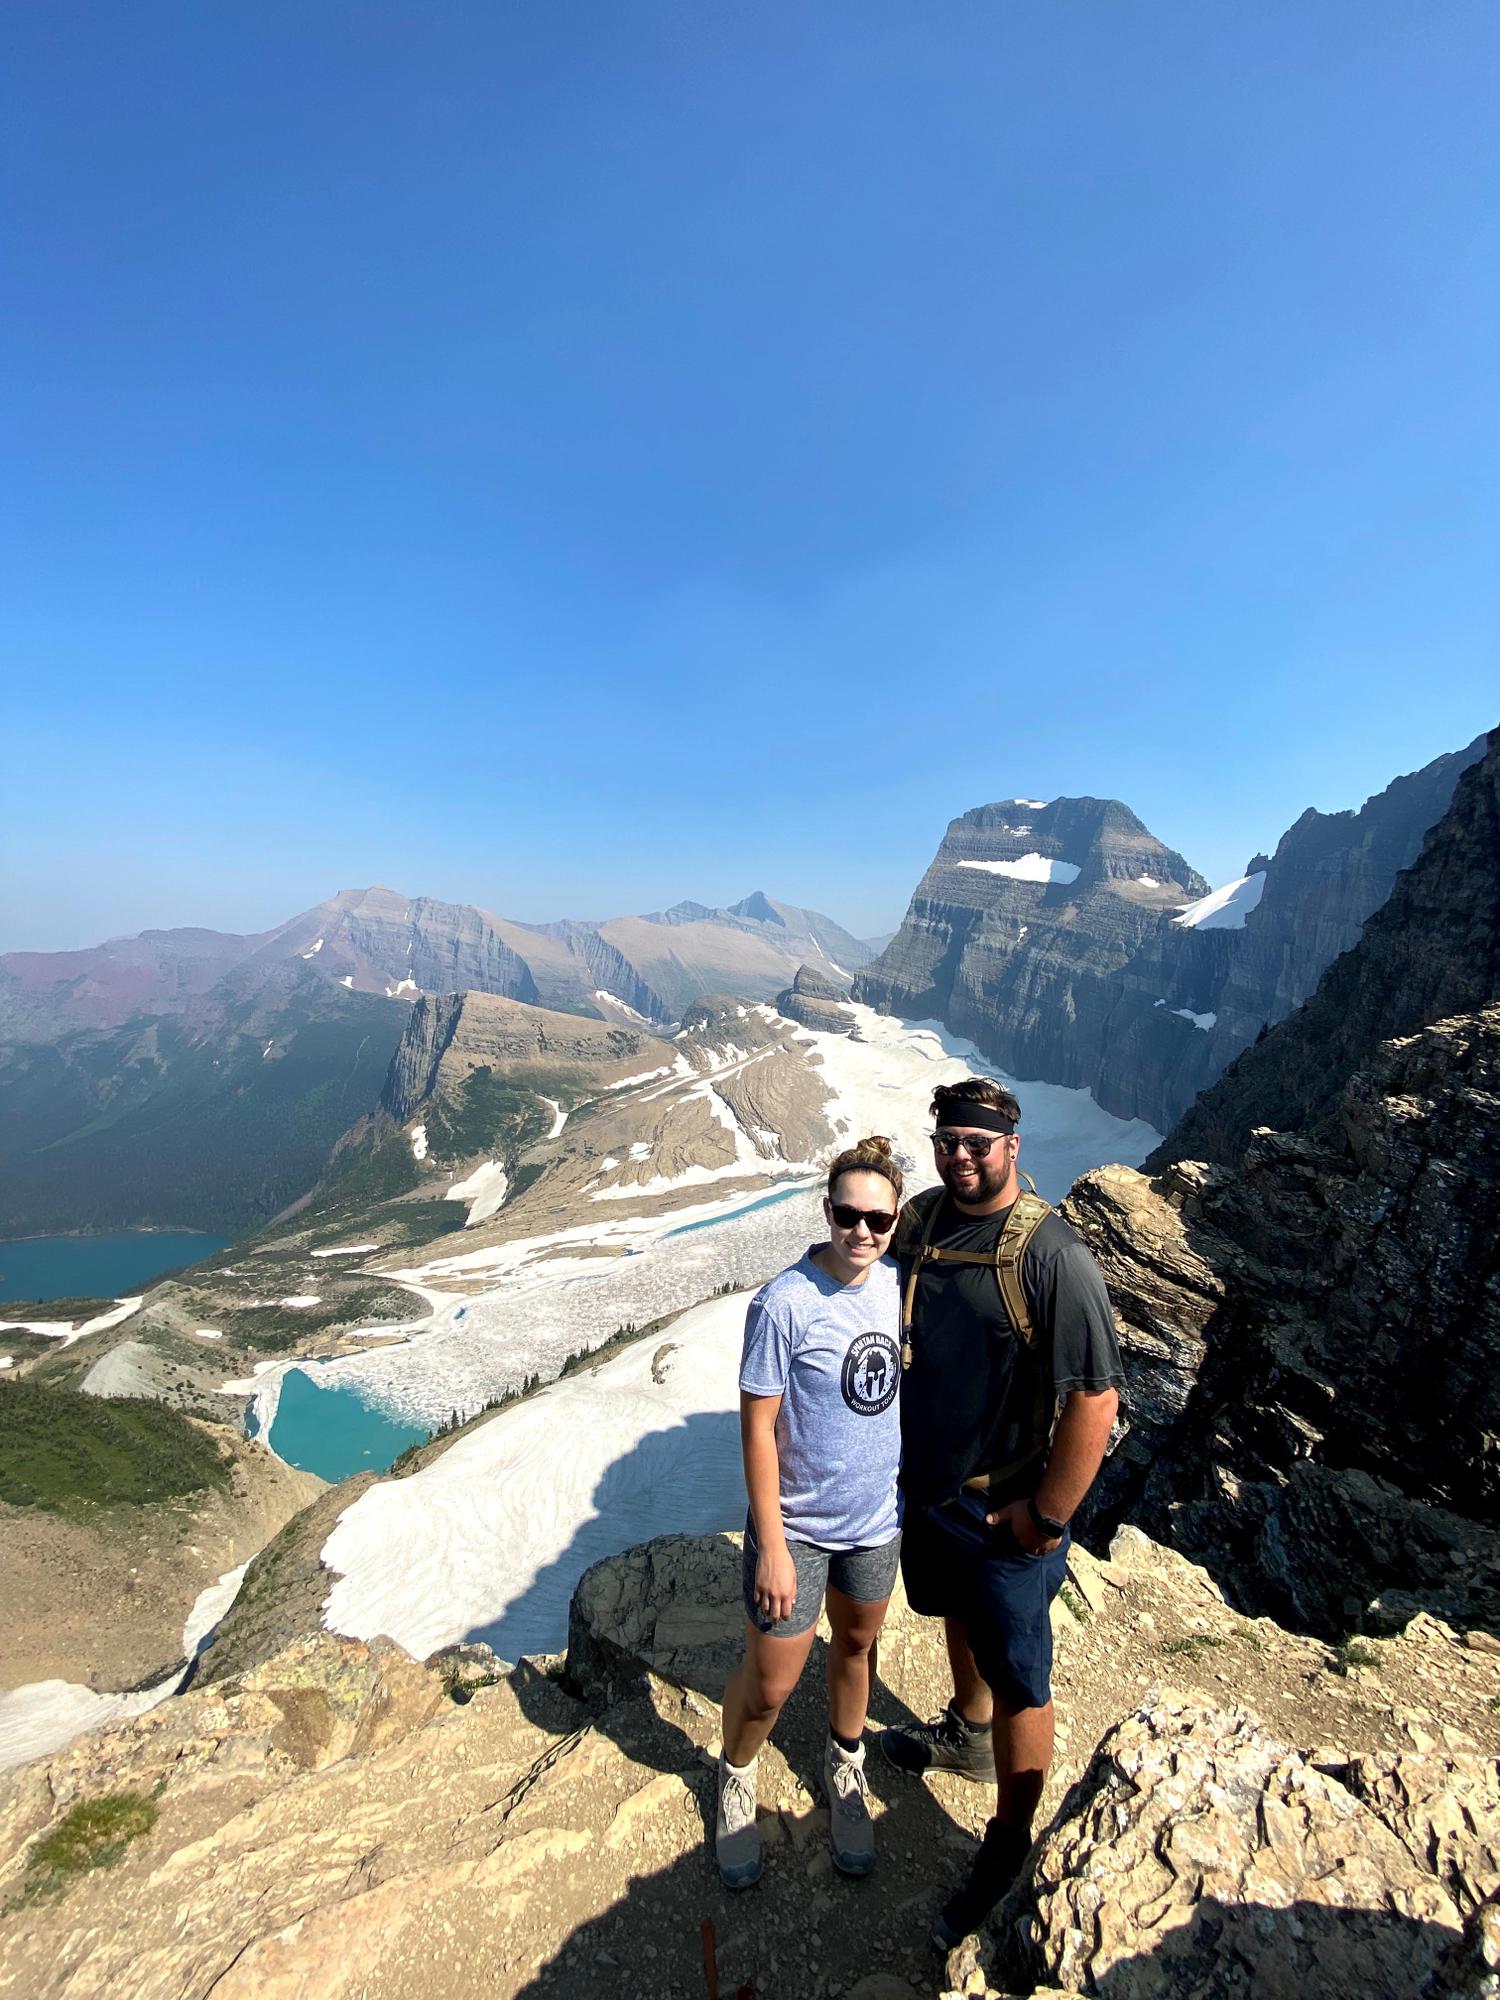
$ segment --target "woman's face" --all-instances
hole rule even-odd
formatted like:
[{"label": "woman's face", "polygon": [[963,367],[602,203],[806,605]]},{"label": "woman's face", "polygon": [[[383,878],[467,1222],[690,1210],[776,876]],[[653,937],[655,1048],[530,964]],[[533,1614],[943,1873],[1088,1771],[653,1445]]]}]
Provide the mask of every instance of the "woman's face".
[{"label": "woman's face", "polygon": [[[834,1254],[853,1269],[861,1270],[876,1262],[889,1246],[899,1204],[892,1184],[881,1174],[860,1169],[842,1174],[823,1203]],[[858,1220],[840,1223],[836,1210],[859,1210]],[[877,1232],[867,1218],[873,1213],[889,1219],[885,1227]]]}]

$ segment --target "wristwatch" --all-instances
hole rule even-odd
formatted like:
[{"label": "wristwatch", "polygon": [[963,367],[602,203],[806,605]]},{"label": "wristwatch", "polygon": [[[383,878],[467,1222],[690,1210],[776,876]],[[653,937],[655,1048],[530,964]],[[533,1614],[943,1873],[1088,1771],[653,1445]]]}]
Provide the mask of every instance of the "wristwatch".
[{"label": "wristwatch", "polygon": [[1031,1521],[1038,1533],[1051,1540],[1060,1540],[1066,1531],[1067,1523],[1058,1521],[1043,1514],[1038,1507],[1034,1496],[1028,1496],[1027,1507]]}]

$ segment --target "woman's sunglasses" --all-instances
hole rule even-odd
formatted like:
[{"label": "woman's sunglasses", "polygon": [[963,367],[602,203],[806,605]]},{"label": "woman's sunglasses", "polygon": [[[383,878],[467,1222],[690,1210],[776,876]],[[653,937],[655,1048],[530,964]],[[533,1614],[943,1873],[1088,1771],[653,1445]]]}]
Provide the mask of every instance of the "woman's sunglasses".
[{"label": "woman's sunglasses", "polygon": [[946,1158],[952,1157],[963,1149],[974,1160],[982,1160],[988,1157],[995,1142],[991,1136],[938,1131],[932,1135],[932,1143],[939,1156]]},{"label": "woman's sunglasses", "polygon": [[866,1224],[874,1236],[888,1234],[894,1227],[897,1218],[894,1213],[880,1210],[866,1211],[844,1203],[830,1203],[830,1213],[835,1223],[842,1229],[852,1230],[862,1222]]}]

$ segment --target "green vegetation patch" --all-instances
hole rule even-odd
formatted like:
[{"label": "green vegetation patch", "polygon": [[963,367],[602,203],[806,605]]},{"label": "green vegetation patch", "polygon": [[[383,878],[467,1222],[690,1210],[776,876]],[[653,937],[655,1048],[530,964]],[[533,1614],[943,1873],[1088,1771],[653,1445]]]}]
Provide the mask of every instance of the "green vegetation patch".
[{"label": "green vegetation patch", "polygon": [[0,1331],[0,1355],[9,1355],[15,1364],[57,1352],[59,1348],[58,1340],[54,1337],[17,1330]]},{"label": "green vegetation patch", "polygon": [[76,1516],[92,1507],[148,1504],[229,1484],[231,1459],[180,1414],[152,1400],[96,1397],[26,1380],[0,1383],[0,1502]]},{"label": "green vegetation patch", "polygon": [[1228,1642],[1220,1636],[1207,1633],[1199,1633],[1183,1636],[1166,1642],[1161,1649],[1164,1655],[1194,1658],[1207,1651],[1221,1647]]},{"label": "green vegetation patch", "polygon": [[577,1077],[574,1070],[531,1068],[498,1076],[490,1065],[482,1065],[468,1074],[455,1092],[437,1097],[425,1112],[430,1150],[443,1157],[465,1158],[486,1151],[510,1164],[518,1151],[550,1131],[554,1113],[540,1100],[543,1094],[566,1105],[577,1096]]},{"label": "green vegetation patch", "polygon": [[1081,1624],[1089,1621],[1093,1615],[1091,1609],[1078,1591],[1067,1581],[1060,1586],[1059,1595],[1064,1606],[1077,1622]]},{"label": "green vegetation patch", "polygon": [[1378,1650],[1365,1640],[1355,1635],[1351,1635],[1344,1638],[1334,1651],[1330,1664],[1332,1671],[1344,1677],[1356,1668],[1378,1668],[1381,1664],[1381,1656]]},{"label": "green vegetation patch", "polygon": [[79,1802],[39,1841],[29,1857],[26,1890],[28,1896],[60,1895],[74,1877],[96,1868],[113,1866],[121,1859],[130,1843],[152,1830],[159,1815],[155,1801],[140,1793],[120,1792]]},{"label": "green vegetation patch", "polygon": [[117,1301],[111,1297],[106,1299],[75,1297],[42,1301],[8,1301],[0,1305],[0,1319],[27,1322],[57,1322],[71,1326],[77,1323],[101,1316],[116,1309]]}]

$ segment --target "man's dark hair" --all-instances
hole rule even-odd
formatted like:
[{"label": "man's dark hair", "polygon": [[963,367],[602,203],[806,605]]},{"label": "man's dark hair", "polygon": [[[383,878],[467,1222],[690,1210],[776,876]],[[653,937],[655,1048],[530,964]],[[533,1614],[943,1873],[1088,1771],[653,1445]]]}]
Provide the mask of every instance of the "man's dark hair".
[{"label": "man's dark hair", "polygon": [[936,1086],[929,1110],[937,1125],[963,1126],[966,1122],[963,1109],[966,1104],[982,1103],[999,1111],[1018,1125],[1021,1114],[1019,1102],[1012,1093],[993,1079],[981,1077],[970,1077],[953,1084]]}]

